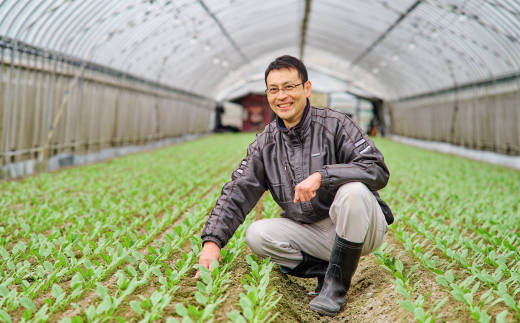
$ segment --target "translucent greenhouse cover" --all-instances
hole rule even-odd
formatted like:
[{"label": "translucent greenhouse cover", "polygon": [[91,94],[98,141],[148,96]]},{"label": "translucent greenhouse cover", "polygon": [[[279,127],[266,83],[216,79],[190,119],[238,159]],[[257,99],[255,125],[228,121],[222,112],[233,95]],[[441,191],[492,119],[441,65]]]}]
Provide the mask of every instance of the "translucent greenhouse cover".
[{"label": "translucent greenhouse cover", "polygon": [[[299,55],[306,7],[306,0],[267,0],[257,1],[235,0],[179,0],[173,1],[151,0],[47,0],[5,0],[0,3],[0,35],[45,49],[96,63],[160,83],[207,96],[235,89],[239,84],[262,81],[262,72],[270,61],[282,54]],[[386,99],[404,97],[506,76],[520,71],[520,3],[515,0],[386,0],[307,0],[310,6],[303,44],[304,61],[308,67],[347,83],[351,86]]]}]

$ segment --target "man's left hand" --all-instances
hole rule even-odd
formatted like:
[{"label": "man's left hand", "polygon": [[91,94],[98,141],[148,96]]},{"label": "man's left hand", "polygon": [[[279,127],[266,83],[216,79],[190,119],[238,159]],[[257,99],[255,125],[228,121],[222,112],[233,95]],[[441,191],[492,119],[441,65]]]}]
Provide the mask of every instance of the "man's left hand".
[{"label": "man's left hand", "polygon": [[297,185],[296,184],[295,190],[295,194],[294,203],[310,201],[316,194],[316,190],[321,186],[321,174],[318,172],[316,172]]}]

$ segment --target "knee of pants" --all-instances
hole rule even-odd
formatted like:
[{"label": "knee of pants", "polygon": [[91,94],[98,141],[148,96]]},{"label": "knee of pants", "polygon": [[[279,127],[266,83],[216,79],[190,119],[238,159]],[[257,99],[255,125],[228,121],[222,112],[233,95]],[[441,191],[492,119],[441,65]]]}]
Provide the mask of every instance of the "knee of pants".
[{"label": "knee of pants", "polygon": [[245,238],[246,238],[246,242],[253,253],[263,258],[267,258],[269,255],[264,251],[267,249],[266,246],[268,242],[265,238],[265,229],[263,224],[261,220],[255,222],[250,225],[246,231]]},{"label": "knee of pants", "polygon": [[345,200],[354,200],[361,199],[367,196],[367,194],[373,195],[372,194],[365,184],[364,184],[360,182],[351,182],[343,185],[338,189],[337,196],[339,195],[340,199]]},{"label": "knee of pants", "polygon": [[365,236],[368,230],[373,207],[373,198],[372,194],[365,185],[359,182],[353,182],[345,184],[339,188],[329,213],[332,221],[336,224],[336,233],[343,238],[355,242],[360,242],[364,241]]}]

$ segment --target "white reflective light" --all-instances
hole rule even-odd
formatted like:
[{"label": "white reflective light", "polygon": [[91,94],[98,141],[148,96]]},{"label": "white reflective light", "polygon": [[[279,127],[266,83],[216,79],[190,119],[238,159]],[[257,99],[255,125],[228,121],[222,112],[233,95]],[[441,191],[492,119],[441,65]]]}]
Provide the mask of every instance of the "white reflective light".
[{"label": "white reflective light", "polygon": [[179,26],[181,24],[180,20],[176,18],[176,19],[173,20],[173,25],[175,26]]},{"label": "white reflective light", "polygon": [[373,74],[378,74],[379,73],[379,69],[377,68],[373,68],[372,71]]},{"label": "white reflective light", "polygon": [[222,66],[226,67],[229,66],[229,62],[226,60],[225,59],[222,63]]},{"label": "white reflective light", "polygon": [[220,63],[220,59],[218,58],[214,58],[213,61],[213,63],[217,65],[218,64]]},{"label": "white reflective light", "polygon": [[209,45],[205,45],[203,48],[205,52],[206,50],[206,52],[210,51],[211,47]]},{"label": "white reflective light", "polygon": [[197,40],[194,36],[190,41],[190,44],[195,45],[199,42]]},{"label": "white reflective light", "polygon": [[399,60],[399,56],[396,54],[392,56],[392,60],[394,61],[398,61]]},{"label": "white reflective light", "polygon": [[416,48],[416,44],[412,42],[412,44],[411,42],[408,46],[409,50],[414,50]]},{"label": "white reflective light", "polygon": [[382,68],[383,67],[387,66],[387,62],[386,61],[382,61],[380,64]]},{"label": "white reflective light", "polygon": [[466,23],[468,18],[467,17],[465,14],[461,14],[458,18],[459,22],[464,23]]}]

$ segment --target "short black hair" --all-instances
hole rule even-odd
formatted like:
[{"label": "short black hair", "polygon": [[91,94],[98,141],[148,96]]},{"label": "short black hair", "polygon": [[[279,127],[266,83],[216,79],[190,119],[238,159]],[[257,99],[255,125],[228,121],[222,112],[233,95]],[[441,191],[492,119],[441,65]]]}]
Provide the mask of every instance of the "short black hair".
[{"label": "short black hair", "polygon": [[288,55],[284,55],[277,58],[272,62],[269,65],[265,72],[265,82],[267,86],[267,77],[269,73],[273,70],[288,69],[296,69],[301,80],[304,83],[308,81],[308,75],[307,70],[305,66],[301,60],[295,57]]}]

